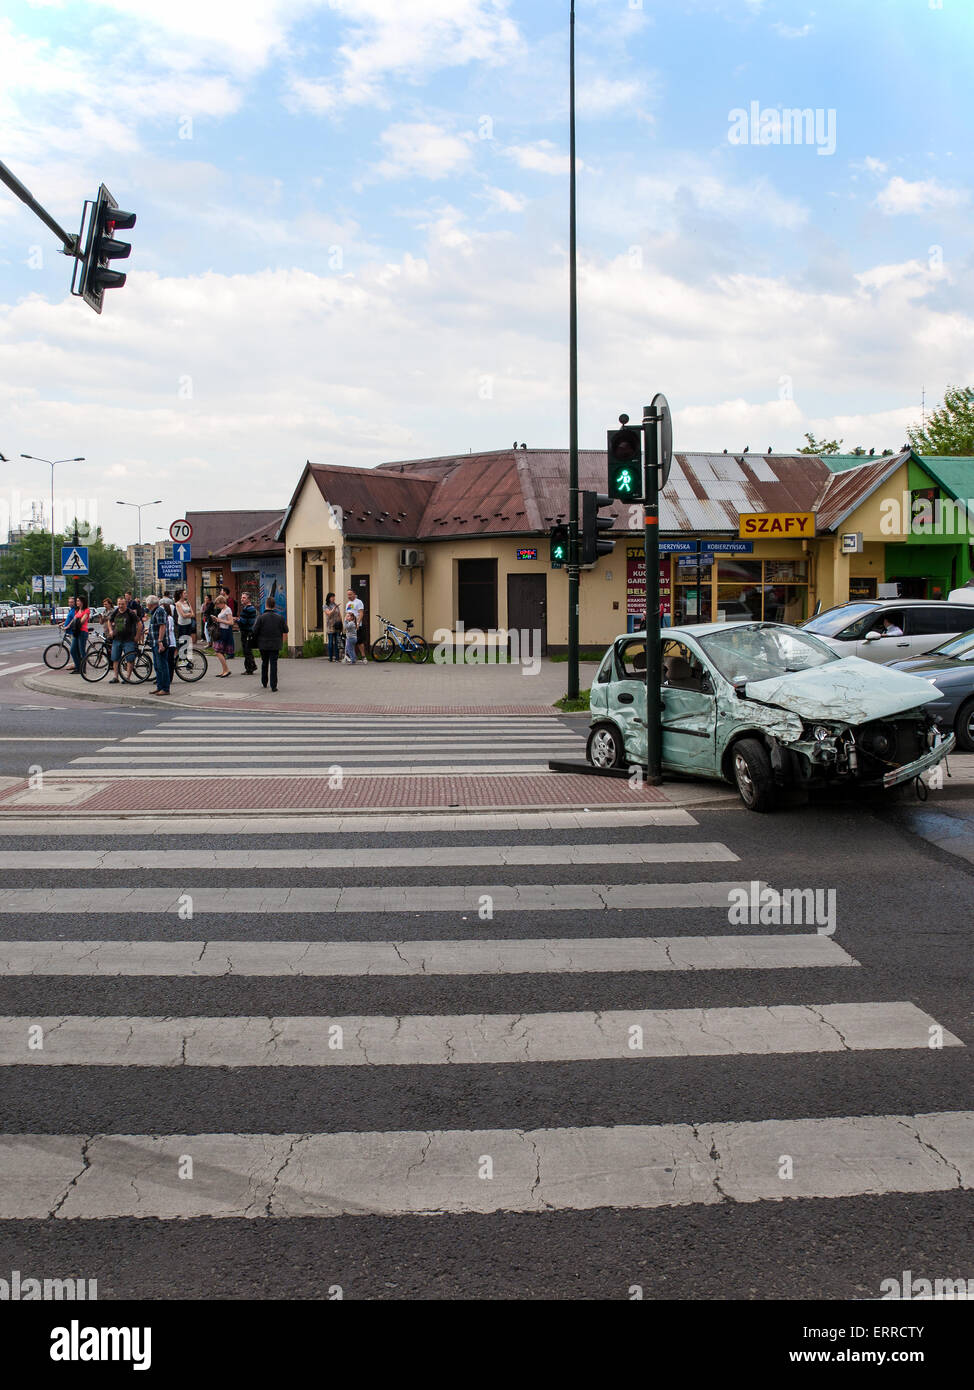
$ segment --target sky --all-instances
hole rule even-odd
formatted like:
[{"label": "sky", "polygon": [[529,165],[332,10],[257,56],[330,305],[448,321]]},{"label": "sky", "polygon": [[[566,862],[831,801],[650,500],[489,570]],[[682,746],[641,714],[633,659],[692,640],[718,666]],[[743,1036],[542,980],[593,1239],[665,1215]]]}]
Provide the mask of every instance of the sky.
[{"label": "sky", "polygon": [[[6,0],[0,19],[0,157],[70,232],[102,181],[136,218],[125,288],[107,292],[101,317],[69,292],[72,267],[49,230],[0,186],[0,454],[0,503],[10,517],[50,494],[50,468],[18,457],[85,458],[56,468],[56,524],[76,510],[121,545],[136,540],[136,511],[116,503],[163,500],[142,512],[145,540],[190,509],[285,507],[306,460],[350,466],[510,447],[568,447],[568,0]],[[601,447],[621,411],[635,417],[658,390],[670,399],[676,450],[795,451],[807,431],[855,446],[896,449],[948,384],[974,384],[970,81],[974,4],[964,0],[576,0],[580,446]]]}]

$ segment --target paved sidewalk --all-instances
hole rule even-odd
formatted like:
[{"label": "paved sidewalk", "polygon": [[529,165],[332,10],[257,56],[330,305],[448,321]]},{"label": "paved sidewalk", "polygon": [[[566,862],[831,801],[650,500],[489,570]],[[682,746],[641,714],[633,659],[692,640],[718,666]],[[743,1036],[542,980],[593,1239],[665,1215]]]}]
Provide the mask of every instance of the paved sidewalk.
[{"label": "paved sidewalk", "polygon": [[[369,662],[350,667],[320,659],[290,659],[280,663],[280,690],[275,694],[260,687],[259,676],[245,676],[240,658],[230,661],[231,677],[218,677],[219,662],[210,657],[208,675],[193,685],[176,679],[170,698],[155,698],[153,681],[141,685],[109,684],[107,678],[93,684],[68,671],[54,672],[45,670],[22,677],[25,687],[56,696],[95,699],[107,704],[148,702],[168,708],[264,710],[271,707],[291,712],[435,714],[551,714],[554,702],[566,693],[567,664],[544,660],[535,674],[517,665],[468,666]],[[580,667],[580,686],[587,689],[595,675],[596,663],[586,663]]]}]

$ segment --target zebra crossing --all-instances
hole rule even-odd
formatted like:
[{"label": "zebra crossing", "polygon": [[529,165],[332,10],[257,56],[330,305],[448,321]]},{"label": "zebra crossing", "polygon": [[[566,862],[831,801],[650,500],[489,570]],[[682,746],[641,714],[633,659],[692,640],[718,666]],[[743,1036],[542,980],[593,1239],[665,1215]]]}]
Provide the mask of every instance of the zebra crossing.
[{"label": "zebra crossing", "polygon": [[53,771],[58,776],[136,777],[301,776],[334,777],[337,772],[377,775],[402,775],[428,773],[499,773],[545,771],[550,757],[584,757],[586,729],[570,727],[556,716],[401,716],[296,714],[269,710],[265,712],[213,712],[177,714],[162,725],[136,730]]},{"label": "zebra crossing", "polygon": [[[653,1209],[946,1191],[974,1186],[974,1111],[936,1106],[821,1113],[820,1085],[795,1091],[795,1068],[842,1066],[836,1076],[873,1078],[880,1097],[895,1097],[906,1058],[936,1070],[966,1049],[912,998],[872,998],[869,974],[841,942],[810,927],[728,926],[730,891],[762,881],[733,845],[706,838],[686,810],[576,814],[573,825],[552,829],[552,815],[456,816],[431,845],[418,844],[418,824],[361,838],[353,829],[249,826],[252,848],[200,849],[200,825],[185,824],[117,849],[110,824],[95,857],[97,888],[78,877],[77,856],[35,846],[31,822],[11,822],[0,927],[0,1080],[30,1076],[18,1091],[21,1126],[0,1136],[0,1220],[46,1220],[390,1217]],[[767,1075],[767,1114],[727,1114],[736,1075]],[[677,1094],[679,1114],[662,1117],[660,1096],[679,1070],[692,1067]],[[629,1099],[607,1121],[603,1091],[616,1074]],[[719,1064],[725,1070],[707,1089],[699,1067]],[[87,1120],[61,1127],[64,1109]],[[574,882],[598,863],[597,881]],[[783,1154],[794,1174],[782,1180]]]}]

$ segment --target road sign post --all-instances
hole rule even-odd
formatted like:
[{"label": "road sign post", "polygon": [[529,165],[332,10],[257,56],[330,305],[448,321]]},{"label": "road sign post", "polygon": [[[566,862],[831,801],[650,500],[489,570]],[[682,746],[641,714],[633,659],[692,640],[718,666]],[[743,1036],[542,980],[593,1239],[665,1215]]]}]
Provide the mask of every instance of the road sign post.
[{"label": "road sign post", "polygon": [[89,550],[87,546],[79,545],[61,546],[61,570],[63,575],[81,576],[89,574]]},{"label": "road sign post", "polygon": [[171,524],[169,530],[170,539],[174,542],[182,542],[187,543],[191,540],[193,533],[192,525],[184,518],[175,520]]}]

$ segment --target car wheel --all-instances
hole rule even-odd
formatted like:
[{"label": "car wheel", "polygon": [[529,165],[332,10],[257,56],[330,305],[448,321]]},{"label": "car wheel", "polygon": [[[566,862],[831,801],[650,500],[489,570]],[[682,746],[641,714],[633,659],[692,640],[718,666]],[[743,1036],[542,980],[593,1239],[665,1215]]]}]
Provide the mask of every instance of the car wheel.
[{"label": "car wheel", "polygon": [[741,739],[733,748],[731,765],[736,786],[747,809],[756,812],[765,812],[771,810],[775,803],[775,786],[769,756],[764,746],[757,739]]},{"label": "car wheel", "polygon": [[627,766],[623,741],[619,732],[612,724],[598,724],[591,730],[588,741],[586,755],[592,766],[602,770],[620,769]]},{"label": "car wheel", "polygon": [[974,699],[970,699],[962,705],[956,717],[954,725],[958,749],[967,752],[974,752]]}]

